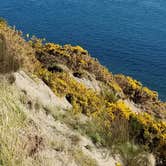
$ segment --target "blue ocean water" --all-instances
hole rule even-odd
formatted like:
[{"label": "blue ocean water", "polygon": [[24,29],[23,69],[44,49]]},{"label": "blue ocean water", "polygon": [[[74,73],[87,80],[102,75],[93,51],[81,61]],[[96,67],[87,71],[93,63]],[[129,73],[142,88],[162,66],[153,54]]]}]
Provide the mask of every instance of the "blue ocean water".
[{"label": "blue ocean water", "polygon": [[5,18],[8,21],[10,25],[14,25],[25,33],[35,34],[38,37],[47,38],[48,41],[59,43],[61,44],[70,43],[74,45],[80,45],[87,49],[91,54],[99,59],[102,64],[106,66],[114,73],[123,73],[133,77],[152,89],[158,91],[161,99],[166,101],[166,0],[9,0],[0,0],[0,16]]}]

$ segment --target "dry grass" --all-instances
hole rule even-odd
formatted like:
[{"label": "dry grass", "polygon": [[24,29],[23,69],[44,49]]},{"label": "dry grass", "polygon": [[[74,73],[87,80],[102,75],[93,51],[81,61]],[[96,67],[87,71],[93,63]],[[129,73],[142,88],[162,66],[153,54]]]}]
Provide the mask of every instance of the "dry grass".
[{"label": "dry grass", "polygon": [[19,165],[23,159],[25,154],[23,150],[24,144],[21,137],[22,133],[26,127],[26,118],[25,114],[21,111],[21,109],[18,104],[14,100],[12,92],[5,85],[1,83],[0,88],[0,106],[1,104],[0,112],[0,140],[1,144],[0,159],[0,165],[10,166],[11,165]]},{"label": "dry grass", "polygon": [[15,30],[15,28],[10,27],[4,22],[0,22],[0,65],[1,63],[0,72],[2,73],[6,73],[19,70],[20,68],[24,68],[27,71],[31,71],[35,70],[35,66],[39,65],[36,59],[35,58],[34,50],[32,48],[22,37],[22,33],[19,31]]},{"label": "dry grass", "polygon": [[73,149],[71,152],[72,156],[74,157],[75,161],[78,166],[97,166],[97,164],[95,160],[91,158],[87,155],[86,155],[79,149]]},{"label": "dry grass", "polygon": [[116,146],[115,149],[118,154],[120,154],[121,159],[124,166],[151,166],[150,161],[148,158],[148,153],[142,150],[142,148],[140,146],[136,145],[135,144],[130,142],[127,142]]},{"label": "dry grass", "polygon": [[21,104],[20,97],[18,91],[12,86],[8,85],[7,81],[3,83],[1,80],[0,85],[0,106],[1,104],[0,113],[0,165],[5,166],[16,166],[33,165],[38,162],[34,157],[42,145],[42,138],[38,136],[40,134],[39,133],[35,128],[29,121],[29,119],[27,116],[24,105]]}]

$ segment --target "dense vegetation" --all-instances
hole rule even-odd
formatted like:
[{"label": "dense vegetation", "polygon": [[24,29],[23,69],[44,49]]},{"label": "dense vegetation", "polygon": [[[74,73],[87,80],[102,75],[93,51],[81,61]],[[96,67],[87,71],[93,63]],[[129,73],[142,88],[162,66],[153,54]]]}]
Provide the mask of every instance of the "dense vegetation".
[{"label": "dense vegetation", "polygon": [[[45,83],[50,86],[57,95],[60,94],[67,97],[70,96],[70,101],[73,106],[73,110],[76,112],[81,112],[87,115],[98,119],[99,117],[102,122],[102,129],[106,130],[105,132],[110,134],[112,124],[116,118],[120,116],[120,120],[127,120],[129,128],[128,130],[129,134],[129,141],[133,141],[137,144],[143,145],[145,149],[156,153],[162,161],[163,163],[166,162],[165,154],[166,132],[166,125],[165,120],[161,121],[158,117],[159,116],[160,118],[165,117],[165,109],[166,111],[165,103],[159,102],[157,92],[151,91],[147,87],[143,87],[141,83],[129,77],[122,75],[115,75],[115,76],[102,66],[99,63],[96,59],[91,58],[87,51],[78,46],[73,47],[69,45],[61,46],[51,43],[41,44],[37,39],[33,42],[33,46],[35,49],[38,60],[42,63],[45,68],[38,71],[39,77],[44,80]],[[77,82],[69,75],[69,71],[73,73],[79,73],[79,77],[83,77],[87,78],[87,73],[88,73],[94,76],[96,80],[100,81],[101,89],[104,87],[106,90],[102,93],[96,93],[91,89],[87,89],[84,85]],[[123,100],[123,99],[128,98],[134,102],[134,103],[139,104],[143,107],[141,112],[137,113],[130,110]],[[69,70],[67,73],[65,70],[58,71],[54,70],[58,64],[62,64],[68,67]],[[109,145],[109,139],[104,143]]]},{"label": "dense vegetation", "polygon": [[[6,22],[0,20],[0,39],[5,41],[5,45],[0,49],[6,48],[7,52],[1,51],[3,55],[0,55],[0,58],[7,58],[6,62],[12,61],[9,63],[5,64],[0,68],[0,72],[16,71],[20,69],[30,72],[42,79],[52,90],[57,96],[64,97],[72,104],[72,115],[75,116],[81,113],[91,118],[86,124],[84,124],[73,122],[68,119],[66,120],[69,126],[89,136],[96,145],[118,150],[118,153],[122,152],[122,147],[131,148],[130,146],[126,146],[128,143],[138,147],[143,153],[152,152],[156,158],[158,166],[163,165],[166,163],[166,111],[166,103],[159,101],[157,93],[145,87],[139,82],[130,77],[122,75],[114,75],[99,63],[96,59],[91,57],[88,52],[79,46],[66,45],[62,46],[52,43],[45,43],[43,40],[33,37],[25,41],[22,37],[22,33],[8,26]],[[77,81],[77,79],[81,80],[82,79],[91,81],[96,80],[100,90],[96,92],[94,89],[87,87],[84,83]],[[141,111],[135,111],[134,108],[129,106],[126,102],[130,102]],[[131,162],[127,162],[126,166],[132,165]],[[140,152],[136,155],[140,156]],[[1,153],[0,158],[3,157]]]}]

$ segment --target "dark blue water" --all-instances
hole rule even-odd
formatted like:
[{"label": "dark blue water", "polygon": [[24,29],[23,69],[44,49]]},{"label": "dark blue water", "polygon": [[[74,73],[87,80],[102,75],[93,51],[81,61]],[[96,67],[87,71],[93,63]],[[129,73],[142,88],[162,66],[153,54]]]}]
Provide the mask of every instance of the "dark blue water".
[{"label": "dark blue water", "polygon": [[166,100],[166,0],[9,0],[0,0],[0,16],[4,17],[11,25],[15,25],[25,33],[33,34],[39,37],[45,37],[49,41],[57,42],[61,44],[70,43],[74,45],[80,45],[87,49],[91,54],[99,59],[102,64],[106,66],[114,73],[123,73],[134,77],[150,88],[158,91],[162,100]]}]

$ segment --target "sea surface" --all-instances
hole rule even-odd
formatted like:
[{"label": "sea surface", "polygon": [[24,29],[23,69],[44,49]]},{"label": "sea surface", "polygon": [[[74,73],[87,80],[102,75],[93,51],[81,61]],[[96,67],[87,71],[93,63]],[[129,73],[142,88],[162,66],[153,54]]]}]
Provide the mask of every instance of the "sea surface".
[{"label": "sea surface", "polygon": [[166,0],[0,0],[0,16],[5,18],[9,23],[11,25],[16,25],[16,28],[22,30],[25,34],[28,33],[35,35],[38,37],[45,38],[49,41],[64,44],[69,43],[73,45],[80,45],[89,51],[91,55],[99,59],[101,63],[110,69],[114,73],[122,73],[131,76],[140,81],[146,86],[159,92],[160,99],[166,101]]}]

